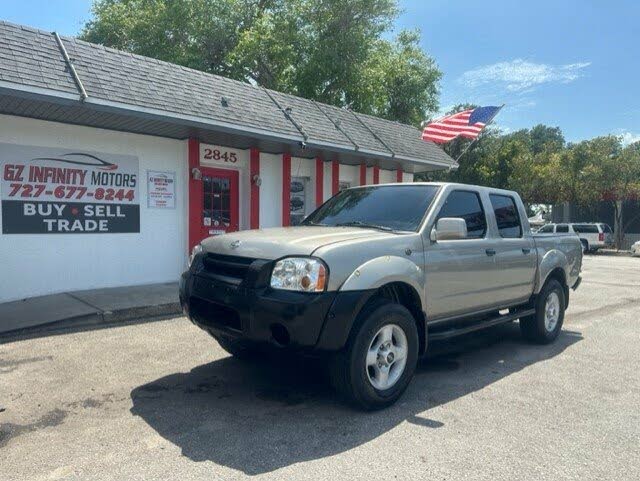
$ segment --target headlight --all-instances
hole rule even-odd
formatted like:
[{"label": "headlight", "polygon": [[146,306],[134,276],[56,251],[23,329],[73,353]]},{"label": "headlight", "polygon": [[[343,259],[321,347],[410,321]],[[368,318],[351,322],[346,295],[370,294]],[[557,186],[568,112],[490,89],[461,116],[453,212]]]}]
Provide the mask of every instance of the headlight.
[{"label": "headlight", "polygon": [[295,291],[310,292],[320,292],[324,291],[327,283],[327,269],[324,263],[318,259],[308,258],[299,258],[291,257],[277,261],[272,271],[270,284],[272,288]]},{"label": "headlight", "polygon": [[197,244],[192,250],[188,260],[188,267],[190,267],[196,255],[202,252],[203,248],[202,248],[201,244]]}]

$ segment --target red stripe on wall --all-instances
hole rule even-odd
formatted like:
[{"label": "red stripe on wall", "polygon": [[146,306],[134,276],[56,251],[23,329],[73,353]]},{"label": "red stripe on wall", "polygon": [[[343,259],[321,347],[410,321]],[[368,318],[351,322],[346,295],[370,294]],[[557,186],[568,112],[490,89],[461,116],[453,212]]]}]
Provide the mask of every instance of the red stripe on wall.
[{"label": "red stripe on wall", "polygon": [[373,169],[373,184],[379,184],[379,179],[380,169],[378,166],[374,166]]},{"label": "red stripe on wall", "polygon": [[315,203],[318,208],[323,202],[323,184],[324,180],[323,178],[324,168],[322,159],[320,157],[316,157],[315,162]]},{"label": "red stripe on wall", "polygon": [[338,193],[339,189],[339,165],[338,161],[334,159],[333,161],[332,159],[332,195],[334,195]]},{"label": "red stripe on wall", "polygon": [[189,253],[195,245],[199,243],[201,234],[200,229],[200,217],[203,204],[201,182],[193,178],[192,170],[199,167],[200,153],[200,143],[198,139],[194,138],[189,138],[188,143],[188,194],[189,200],[188,231],[189,239],[188,243]]},{"label": "red stripe on wall", "polygon": [[258,229],[260,225],[259,218],[260,194],[260,189],[254,179],[259,178],[260,172],[260,151],[256,148],[252,148],[250,151],[250,229]]},{"label": "red stripe on wall", "polygon": [[399,183],[403,182],[403,172],[402,168],[398,167],[397,170],[396,181]]},{"label": "red stripe on wall", "polygon": [[360,184],[361,186],[366,185],[366,175],[367,169],[366,164],[360,164],[360,174],[359,172],[360,180]]},{"label": "red stripe on wall", "polygon": [[282,167],[283,171],[282,176],[282,226],[290,226],[290,198],[291,176],[291,154],[285,153],[282,159]]}]

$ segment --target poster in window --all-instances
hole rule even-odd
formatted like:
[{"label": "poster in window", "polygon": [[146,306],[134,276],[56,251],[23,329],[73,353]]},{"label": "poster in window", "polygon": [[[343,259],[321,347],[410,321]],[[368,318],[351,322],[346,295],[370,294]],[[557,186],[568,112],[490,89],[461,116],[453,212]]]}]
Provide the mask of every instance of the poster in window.
[{"label": "poster in window", "polygon": [[292,177],[290,191],[290,225],[299,225],[305,217],[305,213],[307,185],[307,179],[303,177]]},{"label": "poster in window", "polygon": [[147,196],[148,208],[171,209],[175,209],[175,172],[147,171]]},{"label": "poster in window", "polygon": [[72,149],[28,146],[0,143],[0,192],[3,234],[88,234],[133,233],[140,232],[140,213],[138,184],[139,168],[138,156],[121,155]]}]

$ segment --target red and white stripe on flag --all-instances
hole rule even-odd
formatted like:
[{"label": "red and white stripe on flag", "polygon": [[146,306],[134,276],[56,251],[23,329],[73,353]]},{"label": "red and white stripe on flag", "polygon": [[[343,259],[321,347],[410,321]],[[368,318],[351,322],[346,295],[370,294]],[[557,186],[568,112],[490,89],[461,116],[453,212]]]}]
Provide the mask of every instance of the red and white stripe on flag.
[{"label": "red and white stripe on flag", "polygon": [[422,135],[422,140],[432,141],[436,143],[445,143],[459,136],[471,139],[476,139],[486,124],[481,122],[471,124],[468,122],[474,109],[469,109],[437,120],[425,126]]}]

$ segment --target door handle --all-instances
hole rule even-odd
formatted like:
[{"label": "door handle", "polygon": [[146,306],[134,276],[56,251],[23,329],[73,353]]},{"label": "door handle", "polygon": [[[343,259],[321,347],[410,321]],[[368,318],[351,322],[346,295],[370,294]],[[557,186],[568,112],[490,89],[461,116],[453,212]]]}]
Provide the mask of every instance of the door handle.
[{"label": "door handle", "polygon": [[489,248],[485,250],[486,255],[489,256],[494,256],[496,253],[495,249]]},{"label": "door handle", "polygon": [[531,249],[529,248],[522,248],[523,255],[524,253],[525,255],[530,253],[531,251]]}]

